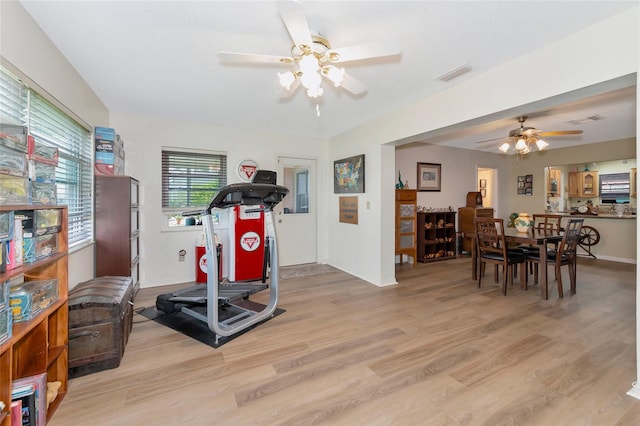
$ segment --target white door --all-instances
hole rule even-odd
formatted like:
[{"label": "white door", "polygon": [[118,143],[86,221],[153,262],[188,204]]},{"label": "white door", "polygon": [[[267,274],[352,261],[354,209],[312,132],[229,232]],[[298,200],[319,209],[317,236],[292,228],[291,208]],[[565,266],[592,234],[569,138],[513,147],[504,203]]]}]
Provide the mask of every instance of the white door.
[{"label": "white door", "polygon": [[287,157],[278,157],[278,183],[288,188],[289,192],[285,199],[274,208],[274,213],[280,266],[286,266],[317,262],[316,248],[317,244],[316,179],[316,160]]}]

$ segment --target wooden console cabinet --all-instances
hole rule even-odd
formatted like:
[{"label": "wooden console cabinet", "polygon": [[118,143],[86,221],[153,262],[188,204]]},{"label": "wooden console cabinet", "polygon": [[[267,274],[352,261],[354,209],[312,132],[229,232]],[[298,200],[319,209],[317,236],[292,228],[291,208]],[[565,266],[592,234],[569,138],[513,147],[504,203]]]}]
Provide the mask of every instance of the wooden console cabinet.
[{"label": "wooden console cabinet", "polygon": [[0,205],[0,212],[23,210],[56,209],[61,211],[61,228],[57,235],[57,251],[32,263],[27,263],[0,274],[0,282],[4,282],[24,274],[24,281],[50,279],[57,279],[58,289],[58,300],[46,308],[31,320],[13,324],[12,337],[0,346],[0,399],[7,405],[0,413],[0,426],[18,426],[11,423],[10,406],[12,385],[15,380],[45,373],[47,382],[61,382],[58,394],[48,407],[46,413],[47,422],[49,421],[60,404],[68,389],[68,265],[68,209],[62,206],[42,206],[26,205],[14,206]]},{"label": "wooden console cabinet", "polygon": [[414,267],[416,264],[416,230],[417,208],[417,190],[403,189],[396,189],[396,195],[395,206],[396,210],[395,231],[395,254],[400,256],[400,263],[403,263],[403,254],[412,257]]},{"label": "wooden console cabinet", "polygon": [[457,257],[456,248],[456,224],[455,212],[419,212],[417,226],[418,226],[417,251],[418,261],[423,262],[430,262],[455,258]]},{"label": "wooden console cabinet", "polygon": [[96,264],[96,277],[109,276],[132,276],[134,286],[138,284],[139,274],[139,181],[129,176],[105,176],[95,176],[95,196],[96,210],[95,214]]},{"label": "wooden console cabinet", "polygon": [[462,251],[471,254],[473,240],[472,236],[475,231],[474,218],[477,217],[493,217],[494,213],[493,208],[475,207],[462,207],[458,209],[458,231],[463,233],[462,247]]}]

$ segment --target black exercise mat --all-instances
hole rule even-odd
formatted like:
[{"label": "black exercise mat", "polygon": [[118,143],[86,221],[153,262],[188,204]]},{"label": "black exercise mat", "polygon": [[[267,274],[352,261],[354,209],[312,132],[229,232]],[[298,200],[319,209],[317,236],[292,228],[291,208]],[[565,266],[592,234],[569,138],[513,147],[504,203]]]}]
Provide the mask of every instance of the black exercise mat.
[{"label": "black exercise mat", "polygon": [[[216,344],[216,334],[209,328],[207,324],[191,316],[181,312],[168,314],[157,310],[156,307],[145,307],[138,313],[146,318],[170,328],[199,341],[213,348],[217,348],[274,317],[284,313],[285,309],[276,308],[272,317],[267,318],[231,336],[225,337],[220,337]],[[232,317],[239,312],[230,308],[219,308],[219,320],[223,321]],[[244,300],[238,304],[257,312],[261,311],[266,306],[255,302]]]}]

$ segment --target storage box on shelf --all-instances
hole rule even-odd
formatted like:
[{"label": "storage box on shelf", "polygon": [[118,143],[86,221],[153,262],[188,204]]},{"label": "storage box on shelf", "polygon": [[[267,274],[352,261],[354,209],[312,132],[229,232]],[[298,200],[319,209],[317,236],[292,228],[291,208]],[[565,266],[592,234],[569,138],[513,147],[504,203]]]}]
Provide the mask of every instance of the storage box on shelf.
[{"label": "storage box on shelf", "polygon": [[[0,274],[0,283],[25,281],[21,294],[33,304],[35,297],[39,305],[36,310],[31,309],[31,319],[12,323],[12,334],[4,343],[0,344],[0,399],[6,406],[0,413],[0,426],[11,426],[10,406],[13,381],[28,377],[46,374],[46,382],[60,382],[60,387],[56,397],[47,408],[45,419],[49,420],[59,406],[67,391],[68,381],[68,261],[67,257],[68,243],[68,212],[65,206],[32,206],[24,204],[15,206],[0,205],[0,214],[17,211],[32,212],[34,217],[39,217],[36,211],[43,209],[55,210],[59,212],[60,224],[59,231],[55,234],[57,242],[57,251],[32,262],[24,262],[19,266]],[[29,284],[35,281],[41,281],[42,285]],[[13,229],[14,233],[22,231]],[[4,241],[3,246],[8,246]]]},{"label": "storage box on shelf", "polygon": [[418,261],[423,262],[429,262],[456,258],[456,230],[455,225],[456,221],[455,212],[447,211],[439,212],[418,212],[418,241],[417,251]]}]

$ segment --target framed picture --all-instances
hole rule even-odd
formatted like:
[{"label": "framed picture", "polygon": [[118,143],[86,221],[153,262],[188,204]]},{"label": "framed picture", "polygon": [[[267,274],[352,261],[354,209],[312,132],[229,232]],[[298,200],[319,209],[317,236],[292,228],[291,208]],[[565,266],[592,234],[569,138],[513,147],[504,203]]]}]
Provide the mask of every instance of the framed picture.
[{"label": "framed picture", "polygon": [[480,191],[482,197],[485,198],[486,198],[486,188],[481,188]]},{"label": "framed picture", "polygon": [[356,156],[334,161],[334,193],[365,193],[365,161],[364,154]]},{"label": "framed picture", "polygon": [[417,189],[420,191],[441,191],[441,164],[429,163],[417,163]]},{"label": "framed picture", "polygon": [[480,179],[479,182],[479,188],[482,189],[486,189],[486,185],[487,183],[486,179]]}]

